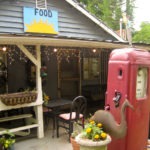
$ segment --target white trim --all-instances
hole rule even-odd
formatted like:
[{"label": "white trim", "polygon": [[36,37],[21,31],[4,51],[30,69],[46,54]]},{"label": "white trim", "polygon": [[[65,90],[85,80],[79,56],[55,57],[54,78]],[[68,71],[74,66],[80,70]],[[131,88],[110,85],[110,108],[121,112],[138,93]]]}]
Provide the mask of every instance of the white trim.
[{"label": "white trim", "polygon": [[[83,48],[81,47],[88,48],[106,48],[113,49],[120,48],[124,48],[131,47],[127,44],[129,43],[118,43],[106,42],[96,41],[84,40],[66,39],[49,38],[47,37],[35,37],[11,36],[0,36],[0,45],[22,45],[41,45],[57,47],[74,47]],[[149,45],[139,45],[133,44],[134,49],[135,48],[138,48],[143,49],[150,50],[150,49]]]},{"label": "white trim", "polygon": [[6,45],[42,45],[58,47],[76,47],[93,48],[115,48],[128,47],[127,43],[118,43],[104,42],[96,41],[84,40],[66,39],[49,38],[45,37],[32,37],[14,36],[0,36],[0,44],[8,46]]},{"label": "white trim", "polygon": [[114,37],[121,42],[127,42],[124,40],[119,36],[112,30],[105,25],[97,19],[84,9],[80,6],[77,4],[79,3],[77,3],[72,0],[64,0],[67,2],[72,5],[72,6],[78,10],[83,14],[93,21],[94,22],[99,26],[104,29],[104,30],[110,34]]}]

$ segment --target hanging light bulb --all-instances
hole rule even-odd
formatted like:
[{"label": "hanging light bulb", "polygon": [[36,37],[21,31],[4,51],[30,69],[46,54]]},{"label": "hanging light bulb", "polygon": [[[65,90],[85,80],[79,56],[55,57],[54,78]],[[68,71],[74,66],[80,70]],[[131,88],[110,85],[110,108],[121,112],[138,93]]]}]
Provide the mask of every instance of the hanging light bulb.
[{"label": "hanging light bulb", "polygon": [[55,47],[53,51],[56,52],[59,50],[56,48]]},{"label": "hanging light bulb", "polygon": [[91,50],[94,52],[92,53],[96,53],[96,49]]},{"label": "hanging light bulb", "polygon": [[4,52],[8,49],[6,47],[5,45],[2,49]]}]

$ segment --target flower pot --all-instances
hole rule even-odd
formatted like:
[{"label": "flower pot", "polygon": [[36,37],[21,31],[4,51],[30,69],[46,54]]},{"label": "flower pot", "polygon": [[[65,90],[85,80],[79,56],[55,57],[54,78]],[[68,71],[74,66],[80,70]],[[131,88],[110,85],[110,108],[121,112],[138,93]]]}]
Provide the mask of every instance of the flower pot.
[{"label": "flower pot", "polygon": [[2,145],[0,143],[0,150],[2,150]]},{"label": "flower pot", "polygon": [[76,139],[76,141],[80,146],[80,150],[107,150],[107,145],[111,142],[111,138],[108,134],[107,137],[105,140],[96,141],[93,141],[89,139],[82,138],[82,134],[80,134],[76,137],[75,141]]},{"label": "flower pot", "polygon": [[9,150],[15,150],[14,145],[15,144],[11,145],[8,149]]},{"label": "flower pot", "polygon": [[15,136],[14,134],[9,132],[8,130],[7,132],[1,135],[0,136],[0,146],[1,144],[0,149],[1,150],[14,150]]},{"label": "flower pot", "polygon": [[12,145],[9,147],[8,148],[0,147],[0,150],[15,150],[14,145],[15,144]]},{"label": "flower pot", "polygon": [[76,142],[74,138],[70,138],[71,143],[73,148],[73,150],[80,150],[80,145]]}]

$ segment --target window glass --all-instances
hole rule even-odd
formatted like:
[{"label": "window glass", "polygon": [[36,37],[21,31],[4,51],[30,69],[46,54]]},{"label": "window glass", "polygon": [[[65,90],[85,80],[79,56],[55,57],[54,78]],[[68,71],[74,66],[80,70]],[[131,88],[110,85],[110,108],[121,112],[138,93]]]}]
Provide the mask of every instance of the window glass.
[{"label": "window glass", "polygon": [[100,71],[99,59],[97,58],[84,58],[83,61],[83,79],[86,80],[97,79],[99,77]]},{"label": "window glass", "polygon": [[138,99],[145,98],[147,93],[147,88],[148,74],[148,68],[144,67],[139,67],[137,72],[136,87],[136,98]]}]

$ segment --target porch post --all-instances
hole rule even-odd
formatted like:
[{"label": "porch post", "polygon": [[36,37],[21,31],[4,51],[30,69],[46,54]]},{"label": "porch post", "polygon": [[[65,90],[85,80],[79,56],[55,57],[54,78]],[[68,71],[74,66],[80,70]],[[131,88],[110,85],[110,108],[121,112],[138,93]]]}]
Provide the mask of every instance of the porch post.
[{"label": "porch post", "polygon": [[38,96],[38,101],[40,101],[40,105],[35,106],[35,110],[37,123],[39,125],[37,133],[38,134],[38,138],[43,138],[44,136],[43,120],[43,113],[42,102],[43,104],[42,91],[41,76],[40,76],[41,60],[41,56],[40,45],[37,45],[36,48],[37,59],[36,74],[36,81]]}]

